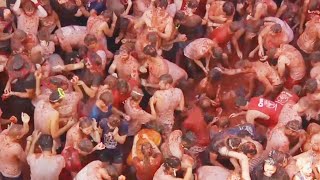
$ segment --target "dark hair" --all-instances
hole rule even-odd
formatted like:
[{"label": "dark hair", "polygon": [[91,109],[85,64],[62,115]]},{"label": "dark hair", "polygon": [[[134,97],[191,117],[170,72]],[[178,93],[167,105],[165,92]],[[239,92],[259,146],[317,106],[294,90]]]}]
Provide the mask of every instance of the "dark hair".
[{"label": "dark hair", "polygon": [[281,33],[282,32],[282,28],[280,24],[276,23],[274,24],[270,27],[270,30],[275,33]]},{"label": "dark hair", "polygon": [[103,82],[104,85],[108,85],[110,89],[114,89],[116,87],[118,79],[115,77],[111,75],[108,75]]},{"label": "dark hair", "polygon": [[87,47],[82,45],[82,46],[79,47],[78,51],[79,57],[83,58],[87,55],[88,49]]},{"label": "dark hair", "polygon": [[159,81],[162,81],[166,84],[172,84],[173,83],[173,79],[171,75],[169,74],[163,74],[165,75],[161,75],[159,79],[161,80]]},{"label": "dark hair", "polygon": [[97,43],[98,41],[95,35],[89,34],[87,34],[84,39],[84,42],[87,46],[93,43]]},{"label": "dark hair", "polygon": [[123,79],[119,79],[117,83],[117,89],[122,92],[125,91],[124,93],[127,93],[129,90],[129,85],[127,81]]},{"label": "dark hair", "polygon": [[251,138],[251,135],[248,131],[243,129],[244,130],[240,130],[238,134],[239,137],[243,138],[247,136],[250,136]]},{"label": "dark hair", "polygon": [[121,123],[121,120],[119,115],[113,114],[108,118],[108,120],[109,124],[113,127],[119,127]]},{"label": "dark hair", "polygon": [[157,56],[157,52],[156,48],[152,45],[146,45],[143,50],[143,53],[147,55],[149,55],[153,57],[156,57]]},{"label": "dark hair", "polygon": [[186,142],[187,146],[190,147],[191,147],[196,143],[197,139],[196,135],[193,133],[195,132],[189,131],[187,132],[184,134],[183,134],[181,138],[182,138],[182,141]]},{"label": "dark hair", "polygon": [[151,44],[155,46],[158,40],[158,36],[156,32],[149,32],[147,35],[147,39]]},{"label": "dark hair", "polygon": [[308,60],[316,62],[319,62],[320,60],[320,51],[315,51],[317,52],[313,52],[308,56]]},{"label": "dark hair", "polygon": [[25,61],[22,57],[21,55],[14,55],[13,58],[12,66],[13,70],[17,71],[22,69],[24,67]]},{"label": "dark hair", "polygon": [[213,83],[217,81],[220,81],[222,79],[222,75],[221,71],[220,71],[217,69],[214,68],[210,70],[208,74],[208,78],[211,83]]},{"label": "dark hair", "polygon": [[162,8],[166,8],[168,5],[168,1],[166,0],[157,0],[156,2],[156,6]]},{"label": "dark hair", "polygon": [[276,150],[272,150],[269,154],[269,157],[273,159],[277,164],[282,164],[289,158],[289,154]]},{"label": "dark hair", "polygon": [[232,32],[236,32],[237,31],[242,27],[242,23],[238,21],[235,21],[230,24],[230,29]]},{"label": "dark hair", "polygon": [[255,144],[251,142],[247,142],[245,143],[240,145],[239,149],[245,154],[248,155],[248,154],[252,155],[256,155],[257,154],[257,150]]},{"label": "dark hair", "polygon": [[300,121],[296,120],[291,120],[293,121],[289,121],[285,126],[286,128],[292,130],[293,131],[297,131],[301,129],[302,127]]},{"label": "dark hair", "polygon": [[223,11],[227,14],[225,15],[230,16],[234,14],[235,8],[233,3],[228,1],[226,2],[225,2],[223,6]]},{"label": "dark hair", "polygon": [[216,59],[221,60],[223,57],[223,50],[220,48],[214,48],[212,49],[213,55],[215,58]]},{"label": "dark hair", "polygon": [[117,180],[119,175],[117,169],[112,165],[108,165],[106,168],[106,170],[108,174],[111,178],[113,180]]},{"label": "dark hair", "polygon": [[89,58],[91,63],[97,66],[101,66],[102,64],[102,60],[100,56],[96,53],[95,52],[93,53],[89,53],[88,58]]},{"label": "dark hair", "polygon": [[87,128],[91,126],[92,126],[92,124],[93,120],[91,118],[87,117],[82,117],[81,119],[80,117],[79,126],[81,128]]},{"label": "dark hair", "polygon": [[104,92],[100,95],[99,99],[106,105],[112,104],[113,102],[113,96],[111,92],[107,91],[105,92]]},{"label": "dark hair", "polygon": [[188,8],[195,9],[197,8],[199,4],[197,0],[189,0],[188,5],[187,3]]},{"label": "dark hair", "polygon": [[302,90],[302,86],[298,85],[294,85],[292,88],[293,93],[299,96],[300,98]]},{"label": "dark hair", "polygon": [[152,148],[152,145],[148,142],[146,142],[142,144],[141,147],[141,151],[144,155],[144,151],[145,147],[150,146],[148,147]]},{"label": "dark hair", "polygon": [[211,106],[211,102],[209,98],[207,97],[202,97],[201,99],[200,97],[198,104],[199,102],[199,106],[202,107],[200,108],[204,110],[210,107]]},{"label": "dark hair", "polygon": [[1,7],[0,7],[0,20],[4,20],[4,10],[7,8]]},{"label": "dark hair", "polygon": [[177,11],[174,17],[175,20],[180,20],[181,21],[185,19],[186,17],[185,13],[183,11],[179,10],[180,11]]},{"label": "dark hair", "polygon": [[128,26],[129,26],[130,20],[129,20],[126,18],[120,17],[120,21],[119,25],[120,29],[124,31],[127,30]]},{"label": "dark hair", "polygon": [[102,12],[101,11],[101,15],[105,18],[112,18],[113,14],[114,13],[110,10],[106,10]]},{"label": "dark hair", "polygon": [[237,137],[229,137],[228,139],[227,137],[226,143],[227,147],[231,149],[238,149],[241,143],[241,138]]},{"label": "dark hair", "polygon": [[164,166],[166,170],[170,169],[171,168],[177,168],[181,166],[181,162],[180,159],[176,158],[178,157],[171,156],[167,158],[166,158],[164,162]]},{"label": "dark hair", "polygon": [[305,84],[303,89],[304,89],[306,93],[314,93],[317,89],[318,83],[317,85],[317,80],[315,79],[308,79]]},{"label": "dark hair", "polygon": [[73,52],[66,53],[65,58],[65,63],[68,64],[72,64],[76,63],[76,58],[79,58],[79,53],[76,51],[71,51]]},{"label": "dark hair", "polygon": [[42,150],[47,151],[51,151],[53,146],[53,139],[51,135],[47,134],[41,134],[38,140],[38,143]]},{"label": "dark hair", "polygon": [[93,144],[89,139],[85,138],[81,140],[78,144],[79,149],[84,152],[88,153],[92,151],[94,147]]},{"label": "dark hair", "polygon": [[241,96],[240,96],[236,98],[235,102],[236,106],[243,106],[247,105],[248,101],[245,97]]},{"label": "dark hair", "polygon": [[49,97],[49,101],[52,103],[60,102],[63,98],[62,94],[61,96],[61,91],[60,93],[58,88],[57,90],[55,90],[51,93]]}]

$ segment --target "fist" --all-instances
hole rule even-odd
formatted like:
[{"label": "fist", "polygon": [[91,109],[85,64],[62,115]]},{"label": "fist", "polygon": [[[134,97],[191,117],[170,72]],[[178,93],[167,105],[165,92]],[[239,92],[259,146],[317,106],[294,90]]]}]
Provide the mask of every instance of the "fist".
[{"label": "fist", "polygon": [[28,123],[30,120],[30,116],[27,114],[22,112],[21,114],[21,118],[23,123]]}]

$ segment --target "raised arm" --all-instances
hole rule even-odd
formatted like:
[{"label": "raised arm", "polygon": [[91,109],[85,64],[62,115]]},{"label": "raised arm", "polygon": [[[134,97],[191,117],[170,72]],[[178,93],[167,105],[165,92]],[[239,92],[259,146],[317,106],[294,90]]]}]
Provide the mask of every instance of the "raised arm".
[{"label": "raised arm", "polygon": [[13,7],[12,6],[12,10],[18,17],[21,13],[20,7],[21,3],[21,0],[16,0],[16,1]]},{"label": "raised arm", "polygon": [[37,15],[42,18],[44,17],[48,17],[46,16],[48,15],[46,11],[41,5],[38,1],[39,0],[31,0],[35,5],[36,6],[38,11],[37,10]]},{"label": "raised arm", "polygon": [[59,127],[59,113],[56,113],[51,116],[50,126],[51,134],[53,138],[54,139],[58,138],[67,131],[76,123],[74,119],[70,119],[66,125],[64,127],[60,128]]}]

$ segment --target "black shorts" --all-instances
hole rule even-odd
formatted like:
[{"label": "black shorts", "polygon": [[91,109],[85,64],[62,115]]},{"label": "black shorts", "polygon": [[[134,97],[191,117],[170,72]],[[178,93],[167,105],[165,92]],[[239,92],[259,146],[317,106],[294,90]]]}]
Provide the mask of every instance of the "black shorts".
[{"label": "black shorts", "polygon": [[17,177],[12,178],[10,177],[5,177],[1,172],[0,174],[0,180],[23,180],[22,174],[21,174]]},{"label": "black shorts", "polygon": [[123,154],[122,150],[118,149],[105,149],[103,150],[98,152],[99,154],[99,159],[103,162],[107,162],[117,164],[122,164],[123,162]]}]

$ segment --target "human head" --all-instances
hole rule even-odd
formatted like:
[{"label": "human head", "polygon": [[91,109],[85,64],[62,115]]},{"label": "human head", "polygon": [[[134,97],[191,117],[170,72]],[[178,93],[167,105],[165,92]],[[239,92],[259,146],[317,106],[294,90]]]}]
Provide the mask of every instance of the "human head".
[{"label": "human head", "polygon": [[245,97],[241,96],[240,96],[238,97],[237,97],[235,102],[236,106],[240,107],[240,109],[242,109],[246,108],[247,104],[248,106],[248,101]]},{"label": "human head", "polygon": [[223,10],[226,14],[228,16],[232,16],[234,14],[235,10],[235,8],[232,2],[226,1],[223,6]]},{"label": "human head", "polygon": [[197,138],[195,134],[191,131],[190,131],[186,132],[186,133],[182,135],[181,140],[182,138],[182,145],[186,148],[190,148],[194,146],[197,140]]},{"label": "human head", "polygon": [[301,88],[303,87],[299,85],[295,85],[293,86],[291,91],[298,96],[301,97],[303,88]]},{"label": "human head", "polygon": [[40,147],[42,151],[50,151],[50,152],[52,151],[53,143],[53,139],[51,135],[47,134],[41,134],[38,140],[38,144]]},{"label": "human head", "polygon": [[101,58],[97,53],[93,52],[94,53],[89,53],[86,63],[86,68],[87,68],[92,72],[101,72],[102,68],[102,60]]},{"label": "human head", "polygon": [[83,45],[79,47],[78,53],[80,58],[85,58],[87,54],[88,50],[89,49],[85,46]]},{"label": "human head", "polygon": [[314,66],[314,64],[319,63],[320,61],[320,51],[315,51],[317,52],[313,52],[309,55],[308,59],[311,61],[311,65]]},{"label": "human head", "polygon": [[89,48],[87,49],[92,49],[96,47],[98,41],[95,35],[89,34],[87,34],[84,39],[84,41],[85,45]]},{"label": "human head", "polygon": [[119,26],[121,31],[126,32],[130,22],[131,21],[126,18],[122,17],[120,17],[120,21]]},{"label": "human head", "polygon": [[129,86],[128,82],[123,79],[119,79],[117,83],[117,88],[120,94],[127,94],[129,91]]},{"label": "human head", "polygon": [[4,20],[10,20],[12,16],[12,14],[10,10],[11,9],[4,8],[0,8],[0,21],[1,19]]},{"label": "human head", "polygon": [[164,164],[165,171],[169,174],[174,175],[176,175],[176,171],[180,169],[181,165],[181,162],[177,157],[171,156],[170,157],[165,159]]},{"label": "human head", "polygon": [[105,108],[111,105],[112,105],[113,101],[113,96],[111,92],[107,91],[105,92],[103,92],[98,99],[97,102],[100,107]]},{"label": "human head", "polygon": [[159,83],[160,89],[164,90],[170,88],[173,82],[173,79],[171,75],[169,74],[165,74],[163,75],[162,76],[161,74]]},{"label": "human head", "polygon": [[272,177],[272,176],[276,171],[277,169],[275,161],[271,158],[269,158],[265,160],[264,165],[264,175],[268,177]]},{"label": "human head", "polygon": [[78,144],[78,148],[82,151],[88,153],[92,152],[93,148],[94,148],[93,143],[87,138],[83,138],[85,139],[81,139],[81,140]]},{"label": "human head", "polygon": [[179,10],[180,11],[177,11],[174,17],[174,20],[179,24],[181,24],[185,22],[187,16],[186,15],[183,11]]},{"label": "human head", "polygon": [[140,102],[142,99],[144,95],[143,91],[139,88],[135,87],[131,92],[131,96],[132,100],[137,101],[135,102]]},{"label": "human head", "polygon": [[310,93],[310,94],[314,93],[317,89],[318,86],[317,81],[316,79],[308,79],[305,84],[303,88],[303,89],[305,92],[306,93]]},{"label": "human head", "polygon": [[146,45],[143,50],[143,53],[146,55],[148,55],[152,57],[156,57],[157,56],[157,52],[156,48],[152,45]]},{"label": "human head", "polygon": [[267,53],[268,58],[273,59],[279,58],[280,55],[279,50],[278,48],[272,48],[268,50]]},{"label": "human head", "polygon": [[280,24],[277,23],[273,24],[270,28],[271,32],[274,34],[278,34],[282,32],[282,28]]},{"label": "human head", "polygon": [[59,88],[55,90],[50,94],[49,99],[49,101],[52,105],[54,108],[59,107],[61,102],[65,96],[65,94],[62,88]]},{"label": "human head", "polygon": [[230,28],[231,32],[233,32],[233,33],[239,30],[242,26],[242,24],[240,22],[236,21],[235,21],[231,23]]},{"label": "human head", "polygon": [[9,128],[7,134],[9,137],[15,140],[21,139],[23,136],[22,132],[23,126],[19,124],[12,124]]},{"label": "human head", "polygon": [[142,144],[141,147],[141,151],[145,158],[146,157],[151,157],[153,152],[153,150],[151,144],[148,142],[146,142]]},{"label": "human head", "polygon": [[222,79],[222,75],[221,71],[215,68],[214,68],[210,70],[208,74],[208,78],[211,83],[214,83],[220,81]]},{"label": "human head", "polygon": [[155,5],[156,3],[156,7],[158,7],[164,9],[168,6],[168,1],[166,0],[156,0]]},{"label": "human head", "polygon": [[297,120],[291,120],[293,121],[289,121],[285,126],[285,134],[288,136],[295,137],[299,136],[299,131],[300,131],[302,127],[301,128],[301,123]]},{"label": "human head", "polygon": [[106,21],[108,21],[112,18],[113,14],[114,13],[110,10],[106,10],[102,12],[101,15]]},{"label": "human head", "polygon": [[199,99],[199,105],[201,109],[206,110],[211,107],[211,100],[207,97],[203,97]]},{"label": "human head", "polygon": [[69,85],[68,82],[61,77],[57,76],[51,76],[46,79],[48,80],[46,84],[45,84],[49,89],[53,90],[57,90],[55,89],[62,88],[63,90],[67,90]]},{"label": "human head", "polygon": [[81,119],[80,117],[79,126],[79,127],[82,133],[86,135],[90,135],[93,130],[92,123],[93,125],[93,119],[86,117],[82,117]]},{"label": "human head", "polygon": [[227,137],[226,143],[227,147],[231,149],[231,150],[235,150],[239,148],[242,141],[241,142],[241,138],[237,137],[229,137],[228,139]]},{"label": "human head", "polygon": [[147,35],[147,39],[151,44],[154,48],[155,47],[158,41],[158,34],[155,32],[149,32]]},{"label": "human head", "polygon": [[14,38],[20,41],[21,42],[23,42],[27,37],[27,32],[26,34],[23,30],[17,29],[14,33]]},{"label": "human head", "polygon": [[223,50],[220,48],[213,47],[211,50],[212,50],[212,53],[215,59],[220,60],[222,60],[223,56]]},{"label": "human head", "polygon": [[189,0],[188,5],[187,3],[187,8],[191,9],[192,11],[196,11],[197,8],[199,4],[197,0]]},{"label": "human head", "polygon": [[115,128],[120,126],[121,120],[119,115],[113,114],[108,118],[108,123],[111,127]]},{"label": "human head", "polygon": [[250,158],[254,157],[257,153],[257,150],[255,144],[251,142],[248,142],[241,144],[239,148],[240,150],[241,151],[247,156]]},{"label": "human head", "polygon": [[118,80],[117,78],[111,75],[108,75],[104,81],[103,84],[109,87],[107,88],[111,90],[112,90],[116,88]]},{"label": "human head", "polygon": [[32,16],[36,11],[35,5],[34,5],[32,1],[26,1],[22,4],[22,8],[24,12],[27,16]]},{"label": "human head", "polygon": [[289,157],[289,155],[288,154],[281,151],[276,150],[272,150],[269,154],[269,157],[273,159],[277,164],[278,165],[282,167],[288,166],[287,165],[287,161]]}]

